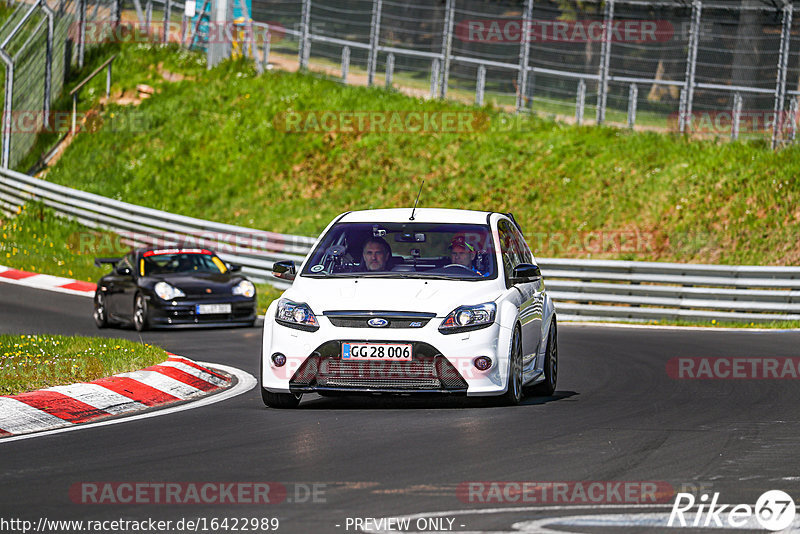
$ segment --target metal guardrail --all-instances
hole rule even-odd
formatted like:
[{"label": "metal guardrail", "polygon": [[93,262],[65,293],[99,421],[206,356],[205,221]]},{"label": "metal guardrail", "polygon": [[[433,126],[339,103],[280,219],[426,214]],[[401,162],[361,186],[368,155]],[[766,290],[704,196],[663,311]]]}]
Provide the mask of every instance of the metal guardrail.
[{"label": "metal guardrail", "polygon": [[[708,320],[750,322],[800,320],[800,267],[724,266],[649,262],[539,258],[538,262],[545,276],[547,286],[562,320],[643,321],[663,319]],[[315,243],[315,238],[267,232],[244,227],[212,222],[131,204],[55,184],[13,171],[0,170],[0,211],[12,217],[21,205],[31,200],[40,201],[61,216],[72,219],[91,228],[109,230],[121,236],[124,243],[133,246],[200,246],[215,249],[223,260],[242,265],[244,273],[254,280],[285,288],[288,284],[271,276],[273,262],[288,259],[301,262]]]}]

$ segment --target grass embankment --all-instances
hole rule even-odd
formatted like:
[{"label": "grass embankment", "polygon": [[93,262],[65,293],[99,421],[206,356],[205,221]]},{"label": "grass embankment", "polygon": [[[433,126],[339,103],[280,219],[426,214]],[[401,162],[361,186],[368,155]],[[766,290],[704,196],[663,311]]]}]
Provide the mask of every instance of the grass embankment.
[{"label": "grass embankment", "polygon": [[[77,223],[56,217],[54,212],[37,203],[30,203],[16,217],[0,221],[0,264],[22,270],[95,282],[110,270],[107,266],[102,268],[94,266],[94,257],[121,257],[129,250],[114,233],[95,231]],[[281,295],[280,291],[266,284],[257,284],[258,311],[263,314],[271,301]]]},{"label": "grass embankment", "polygon": [[[114,91],[130,91],[139,83],[151,83],[157,93],[137,107],[108,105],[103,116],[146,125],[143,129],[80,135],[48,174],[49,180],[143,205],[192,216],[280,232],[316,235],[333,216],[345,210],[411,205],[421,180],[426,180],[420,206],[453,207],[514,211],[538,255],[733,264],[791,264],[800,261],[800,180],[800,150],[793,148],[776,153],[761,145],[687,140],[667,134],[631,132],[607,128],[569,126],[536,118],[516,121],[514,128],[453,134],[319,133],[285,133],[275,118],[288,110],[441,111],[482,111],[497,125],[504,115],[487,108],[481,110],[453,102],[423,101],[375,88],[349,87],[317,77],[279,72],[258,76],[250,64],[231,61],[207,72],[191,54],[140,45],[121,49]],[[166,81],[164,70],[186,76],[180,81]],[[601,247],[595,236],[609,236]]]},{"label": "grass embankment", "polygon": [[135,371],[164,361],[168,358],[164,350],[153,346],[120,339],[35,335],[0,335],[0,395],[11,395],[57,385],[90,381],[117,373]]}]

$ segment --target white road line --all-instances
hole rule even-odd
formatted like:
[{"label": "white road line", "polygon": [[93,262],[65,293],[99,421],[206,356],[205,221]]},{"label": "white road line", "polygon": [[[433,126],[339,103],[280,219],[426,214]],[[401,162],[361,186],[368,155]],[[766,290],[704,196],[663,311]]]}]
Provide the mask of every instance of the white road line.
[{"label": "white road line", "polygon": [[203,393],[201,390],[160,373],[153,371],[147,371],[142,370],[126,373],[121,373],[115,376],[131,378],[149,386],[171,395],[183,400],[191,398],[199,394]]},{"label": "white road line", "polygon": [[189,403],[117,419],[113,419],[77,425],[71,425],[66,428],[60,428],[47,431],[8,437],[0,439],[0,444],[16,441],[35,438],[68,432],[125,423],[137,420],[160,416],[197,408],[220,402],[247,392],[254,388],[257,384],[256,378],[244,371],[233,367],[203,362],[195,362],[201,365],[219,369],[236,377],[238,383],[231,388],[214,395],[210,395]]},{"label": "white road line", "polygon": [[41,410],[35,408],[15,399],[8,397],[0,397],[0,429],[4,430],[13,434],[20,433],[33,432],[47,428],[60,427],[73,424]]},{"label": "white road line", "polygon": [[87,383],[77,383],[64,386],[57,386],[49,388],[45,391],[54,391],[68,396],[98,409],[114,415],[147,408],[146,406],[129,398],[97,384]]},{"label": "white road line", "polygon": [[214,385],[218,386],[222,386],[226,384],[226,381],[209,373],[196,368],[181,362],[173,361],[167,361],[159,364],[160,367],[173,367]]},{"label": "white road line", "polygon": [[[27,279],[16,280],[0,277],[0,283],[6,283],[28,287],[35,289],[57,292],[67,294],[93,298],[95,293],[92,291],[81,291],[59,287],[37,287],[33,286],[27,282]],[[76,280],[65,279],[63,284],[67,284]]]}]

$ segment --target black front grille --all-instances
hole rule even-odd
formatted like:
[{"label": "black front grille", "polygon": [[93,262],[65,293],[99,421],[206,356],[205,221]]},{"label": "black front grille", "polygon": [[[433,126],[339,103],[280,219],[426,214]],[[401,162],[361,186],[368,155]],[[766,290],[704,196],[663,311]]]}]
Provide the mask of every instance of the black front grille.
[{"label": "black front grille", "polygon": [[[367,328],[386,328],[391,329],[420,328],[425,326],[436,315],[432,313],[408,312],[354,311],[350,312],[336,311],[329,311],[323,313],[331,322],[335,327]],[[369,321],[375,319],[383,319],[388,323],[381,327],[376,327],[369,324]]]},{"label": "black front grille", "polygon": [[389,390],[431,392],[441,392],[464,391],[467,387],[467,383],[450,363],[430,345],[413,341],[413,356],[411,361],[350,361],[341,359],[341,341],[334,341],[323,344],[301,366],[290,381],[290,388],[300,391],[308,391],[316,388],[349,390]]}]

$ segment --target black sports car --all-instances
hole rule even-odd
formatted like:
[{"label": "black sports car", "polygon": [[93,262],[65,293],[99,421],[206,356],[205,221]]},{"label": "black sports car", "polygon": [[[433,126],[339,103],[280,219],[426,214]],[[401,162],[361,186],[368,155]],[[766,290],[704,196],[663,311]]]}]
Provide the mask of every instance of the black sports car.
[{"label": "black sports car", "polygon": [[182,326],[252,326],[256,319],[256,290],[252,282],[239,273],[240,266],[226,264],[214,252],[204,249],[176,249],[135,249],[123,258],[95,258],[95,265],[114,264],[113,271],[99,279],[94,299],[94,319],[97,326],[103,328],[112,324],[131,324],[140,331],[153,327]]}]

